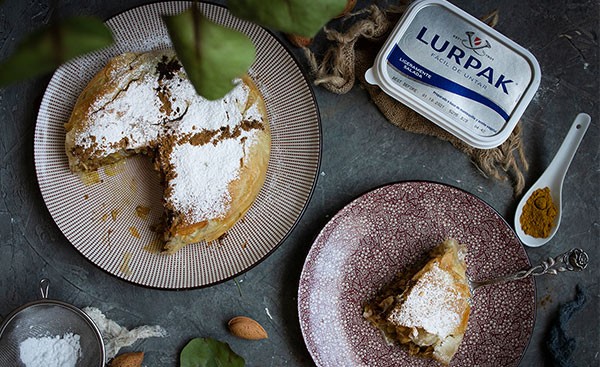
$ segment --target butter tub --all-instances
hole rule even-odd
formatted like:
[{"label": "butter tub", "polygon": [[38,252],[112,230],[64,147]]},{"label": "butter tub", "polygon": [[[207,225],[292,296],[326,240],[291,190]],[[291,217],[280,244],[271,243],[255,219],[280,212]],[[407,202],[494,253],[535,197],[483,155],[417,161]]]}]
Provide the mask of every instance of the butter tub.
[{"label": "butter tub", "polygon": [[396,26],[375,59],[375,64],[364,74],[368,83],[377,85],[386,93],[472,146],[477,148],[488,149],[498,146],[508,138],[536,92],[540,83],[541,73],[538,62],[531,53],[484,23],[444,0],[420,0],[411,5]]}]

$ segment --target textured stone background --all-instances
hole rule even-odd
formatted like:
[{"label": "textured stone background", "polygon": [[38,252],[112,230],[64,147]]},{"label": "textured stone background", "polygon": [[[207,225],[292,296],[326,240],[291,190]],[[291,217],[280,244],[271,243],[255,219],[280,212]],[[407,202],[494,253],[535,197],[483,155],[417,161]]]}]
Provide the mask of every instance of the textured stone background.
[{"label": "textured stone background", "polygon": [[[314,193],[303,218],[280,248],[252,270],[238,277],[241,294],[233,280],[205,289],[176,292],[153,290],[131,285],[100,270],[76,252],[56,226],[44,205],[36,180],[33,159],[33,137],[38,105],[50,78],[46,76],[0,89],[0,319],[18,306],[38,297],[37,284],[41,277],[52,279],[51,296],[78,306],[97,306],[112,319],[127,327],[145,324],[159,324],[168,330],[170,337],[144,341],[133,348],[146,351],[146,366],[176,366],[180,349],[191,337],[208,336],[226,341],[245,358],[249,366],[303,366],[312,364],[299,328],[296,302],[298,282],[303,262],[314,238],[332,215],[357,196],[377,186],[401,180],[433,180],[457,186],[478,196],[492,206],[511,223],[518,199],[513,196],[510,182],[500,182],[484,178],[467,158],[449,144],[433,138],[406,133],[386,122],[362,89],[356,88],[346,95],[333,95],[317,87],[315,91],[322,118],[323,150],[321,173]],[[592,123],[572,164],[564,185],[564,209],[560,231],[547,246],[527,251],[533,264],[576,246],[586,249],[592,260],[585,273],[537,278],[537,319],[531,342],[522,360],[521,366],[545,366],[544,343],[547,330],[560,304],[573,299],[577,283],[587,291],[588,303],[572,320],[567,334],[577,341],[574,359],[575,366],[598,366],[600,339],[598,265],[600,242],[598,185],[600,181],[598,40],[599,4],[597,0],[587,1],[506,0],[502,1],[454,0],[455,4],[477,17],[499,8],[500,20],[497,29],[531,51],[538,58],[543,75],[539,91],[523,117],[524,138],[531,167],[526,176],[528,186],[533,183],[552,159],[576,114],[582,111],[592,115]],[[5,0],[0,6],[0,60],[8,56],[25,34],[48,21],[51,12],[50,1]],[[57,2],[59,15],[90,14],[106,19],[146,1],[124,0],[66,1]],[[229,318],[239,314],[251,316],[263,324],[271,336],[267,341],[249,342],[235,339],[228,334],[225,323]]]}]

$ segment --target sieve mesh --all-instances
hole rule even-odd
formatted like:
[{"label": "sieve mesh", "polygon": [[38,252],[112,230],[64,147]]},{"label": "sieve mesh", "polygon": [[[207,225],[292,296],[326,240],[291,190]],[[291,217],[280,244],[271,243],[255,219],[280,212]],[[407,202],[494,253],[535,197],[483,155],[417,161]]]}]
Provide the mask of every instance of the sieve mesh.
[{"label": "sieve mesh", "polygon": [[27,338],[34,337],[34,338],[63,336],[68,333],[80,335],[80,355],[77,361],[77,367],[100,367],[104,366],[105,353],[101,335],[93,321],[81,310],[69,304],[59,301],[46,299],[43,292],[44,299],[27,304],[16,310],[4,320],[0,328],[0,366],[6,366],[25,367],[20,358],[20,346]]}]

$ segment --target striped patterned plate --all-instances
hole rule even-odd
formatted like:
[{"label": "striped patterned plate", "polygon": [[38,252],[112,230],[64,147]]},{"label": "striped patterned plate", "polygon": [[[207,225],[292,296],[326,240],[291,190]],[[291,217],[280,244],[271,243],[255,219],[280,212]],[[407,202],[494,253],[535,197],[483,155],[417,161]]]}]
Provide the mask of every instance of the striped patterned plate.
[{"label": "striped patterned plate", "polygon": [[[149,228],[160,221],[162,210],[159,178],[148,157],[133,157],[116,169],[99,171],[100,183],[86,184],[78,177],[70,173],[64,149],[65,132],[63,127],[79,94],[88,82],[110,58],[126,51],[144,51],[170,47],[170,41],[160,15],[176,14],[189,8],[191,2],[174,1],[147,5],[132,9],[108,20],[107,25],[112,29],[116,43],[109,48],[77,59],[59,68],[51,80],[42,101],[35,130],[34,157],[39,185],[46,204],[55,222],[74,247],[97,266],[114,275],[136,284],[157,288],[176,289],[202,287],[221,282],[249,269],[270,254],[287,236],[299,220],[313,191],[319,169],[321,152],[321,130],[319,113],[314,96],[305,76],[292,56],[272,34],[257,25],[233,17],[226,8],[210,4],[200,4],[202,12],[212,20],[244,32],[252,39],[257,49],[257,58],[249,73],[264,95],[272,134],[272,150],[265,184],[257,199],[243,220],[239,221],[219,243],[199,243],[187,246],[172,256],[157,252],[158,235]],[[146,217],[136,212],[136,207],[150,209]]]}]

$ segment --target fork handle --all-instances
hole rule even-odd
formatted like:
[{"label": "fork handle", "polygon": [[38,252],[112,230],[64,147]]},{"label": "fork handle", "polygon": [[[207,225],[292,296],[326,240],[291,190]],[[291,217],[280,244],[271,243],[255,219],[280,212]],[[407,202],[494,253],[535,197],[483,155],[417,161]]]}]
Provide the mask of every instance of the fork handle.
[{"label": "fork handle", "polygon": [[543,261],[538,265],[534,266],[527,270],[522,270],[510,275],[481,282],[477,282],[479,286],[518,280],[531,276],[537,276],[545,274],[557,274],[558,272],[571,271],[580,271],[586,268],[589,258],[587,254],[584,250],[578,248],[574,248],[553,258],[550,257]]},{"label": "fork handle", "polygon": [[538,265],[526,270],[520,271],[514,274],[512,280],[522,279],[530,275],[535,276],[546,274],[557,274],[558,272],[571,271],[580,271],[586,268],[589,258],[586,252],[578,248],[574,248],[553,258],[550,257],[543,261]]}]

